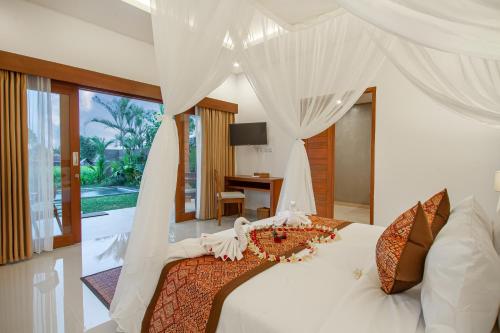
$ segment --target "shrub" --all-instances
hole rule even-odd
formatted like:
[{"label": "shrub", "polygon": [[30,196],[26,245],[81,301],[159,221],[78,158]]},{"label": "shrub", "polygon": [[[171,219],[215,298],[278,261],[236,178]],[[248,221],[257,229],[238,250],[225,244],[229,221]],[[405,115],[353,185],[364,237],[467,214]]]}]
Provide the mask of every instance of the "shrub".
[{"label": "shrub", "polygon": [[54,186],[57,190],[58,189],[61,187],[61,170],[60,166],[54,166],[53,168]]},{"label": "shrub", "polygon": [[94,161],[96,157],[97,153],[97,148],[95,144],[91,138],[84,136],[80,135],[80,156],[82,160],[84,159],[90,162]]},{"label": "shrub", "polygon": [[98,175],[94,168],[90,166],[81,166],[80,171],[80,180],[82,185],[94,185],[99,184],[98,179]]}]

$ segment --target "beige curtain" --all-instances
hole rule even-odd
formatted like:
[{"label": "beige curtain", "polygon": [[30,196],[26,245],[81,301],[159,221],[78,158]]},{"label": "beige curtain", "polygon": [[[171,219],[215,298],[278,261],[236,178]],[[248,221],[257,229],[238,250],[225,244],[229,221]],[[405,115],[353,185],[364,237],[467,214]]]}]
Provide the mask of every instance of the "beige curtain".
[{"label": "beige curtain", "polygon": [[30,257],[32,253],[29,193],[28,184],[28,137],[27,114],[27,77],[23,74],[0,70],[0,197],[0,264],[10,263]]},{"label": "beige curtain", "polygon": [[198,219],[212,219],[216,217],[216,190],[214,176],[214,170],[218,170],[222,189],[224,176],[234,175],[235,166],[234,147],[229,145],[229,124],[233,124],[235,118],[234,113],[226,112],[212,109],[198,108],[201,121],[202,144],[201,165],[200,210]]}]

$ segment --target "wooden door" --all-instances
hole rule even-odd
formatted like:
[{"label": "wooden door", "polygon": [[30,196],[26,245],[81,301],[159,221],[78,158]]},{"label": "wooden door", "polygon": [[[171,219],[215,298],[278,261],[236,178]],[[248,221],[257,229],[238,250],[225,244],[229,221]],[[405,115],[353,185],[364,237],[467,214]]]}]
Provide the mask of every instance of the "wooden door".
[{"label": "wooden door", "polygon": [[195,114],[194,108],[193,108],[175,117],[178,132],[179,144],[179,160],[177,180],[175,208],[175,218],[176,222],[180,222],[195,219],[196,181],[196,170],[190,170],[190,167],[193,157],[190,153],[193,147],[190,143],[190,124],[193,120],[192,118]]},{"label": "wooden door", "polygon": [[54,154],[55,187],[54,216],[55,221],[54,236],[54,247],[58,247],[65,246],[81,242],[81,214],[80,191],[80,161],[79,157],[80,153],[79,132],[79,114],[78,87],[73,85],[56,81],[52,81],[51,86],[51,97],[53,118]]},{"label": "wooden door", "polygon": [[309,160],[317,213],[317,215],[325,217],[333,218],[333,214],[334,192],[333,188],[334,184],[334,148],[335,126],[330,127],[330,128],[315,136],[305,140],[305,145]]}]

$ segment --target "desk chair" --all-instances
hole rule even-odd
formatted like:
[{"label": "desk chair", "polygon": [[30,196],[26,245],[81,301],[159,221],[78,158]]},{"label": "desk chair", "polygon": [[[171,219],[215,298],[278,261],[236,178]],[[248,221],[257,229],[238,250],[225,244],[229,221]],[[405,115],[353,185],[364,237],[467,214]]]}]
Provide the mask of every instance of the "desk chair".
[{"label": "desk chair", "polygon": [[241,192],[235,191],[237,192],[223,192],[221,184],[221,179],[219,178],[219,174],[217,170],[214,170],[215,187],[216,191],[217,203],[217,213],[218,225],[221,225],[221,221],[223,212],[224,204],[229,203],[237,203],[239,210],[239,216],[242,216],[244,214],[245,204],[245,194]]}]

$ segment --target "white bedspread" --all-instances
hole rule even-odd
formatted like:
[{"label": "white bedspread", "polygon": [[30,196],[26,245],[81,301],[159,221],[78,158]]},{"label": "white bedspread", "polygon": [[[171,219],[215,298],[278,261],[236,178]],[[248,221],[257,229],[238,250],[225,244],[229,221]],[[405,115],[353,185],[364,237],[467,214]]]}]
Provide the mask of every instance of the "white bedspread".
[{"label": "white bedspread", "polygon": [[[388,296],[380,290],[377,272],[374,265],[375,245],[384,228],[360,224],[353,224],[340,231],[341,240],[318,246],[318,253],[311,261],[294,264],[278,264],[251,279],[232,292],[225,300],[218,326],[218,333],[271,332],[353,332],[416,333],[421,310],[419,291],[415,290],[395,295]],[[362,269],[363,273],[360,279],[355,279],[353,272],[357,269]],[[255,223],[269,223],[267,219]]]}]

